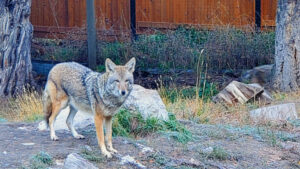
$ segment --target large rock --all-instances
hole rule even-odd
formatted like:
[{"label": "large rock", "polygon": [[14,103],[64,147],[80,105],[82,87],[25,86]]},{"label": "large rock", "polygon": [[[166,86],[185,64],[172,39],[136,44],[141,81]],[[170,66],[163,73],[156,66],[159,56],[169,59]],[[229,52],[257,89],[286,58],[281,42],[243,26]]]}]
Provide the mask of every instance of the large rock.
[{"label": "large rock", "polygon": [[73,154],[69,154],[66,159],[64,165],[64,169],[99,169],[96,167],[91,163],[87,160],[83,158],[79,155],[75,153],[71,153]]},{"label": "large rock", "polygon": [[[151,117],[155,117],[164,120],[168,120],[168,113],[164,104],[157,91],[155,90],[146,89],[138,85],[134,85],[133,90],[124,104],[123,107],[124,108],[136,113],[137,112],[141,113],[141,115],[145,118]],[[78,112],[75,117],[74,120],[74,124],[75,128],[83,128],[89,125],[94,123],[94,117],[90,114],[82,112]],[[66,108],[58,115],[55,121],[54,128],[57,130],[68,130],[68,128],[66,124],[66,120],[68,116],[69,112],[69,108]],[[47,128],[46,123],[47,122],[43,121],[39,123],[38,128],[40,130],[46,130]]]},{"label": "large rock", "polygon": [[128,98],[123,105],[123,108],[135,112],[139,112],[145,118],[151,117],[155,117],[162,120],[168,120],[168,113],[164,104],[160,96],[156,90],[146,89],[143,87],[139,85],[134,85],[131,93],[128,97]]},{"label": "large rock", "polygon": [[255,122],[285,122],[288,120],[293,120],[298,118],[295,105],[294,103],[286,103],[288,104],[283,104],[270,106],[257,109],[250,111],[250,118]]},{"label": "large rock", "polygon": [[263,86],[269,82],[271,77],[272,70],[274,65],[272,64],[268,65],[264,65],[256,67],[243,73],[241,77],[241,81],[244,82],[253,83],[257,83]]},{"label": "large rock", "polygon": [[[79,128],[83,128],[89,125],[94,123],[94,119],[92,115],[87,113],[82,112],[78,112],[74,118],[74,127],[78,129]],[[69,107],[65,109],[57,116],[54,126],[55,130],[68,130],[67,123],[66,125],[66,120],[68,116],[69,112]],[[45,121],[43,121],[38,124],[38,129],[42,131],[47,129],[47,126]]]}]

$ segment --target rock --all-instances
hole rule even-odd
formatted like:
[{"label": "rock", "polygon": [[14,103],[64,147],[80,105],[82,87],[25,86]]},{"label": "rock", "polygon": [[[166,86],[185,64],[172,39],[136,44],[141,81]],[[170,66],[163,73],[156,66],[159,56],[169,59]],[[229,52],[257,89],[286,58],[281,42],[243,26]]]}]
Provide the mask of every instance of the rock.
[{"label": "rock", "polygon": [[119,162],[123,165],[124,164],[130,164],[136,166],[137,168],[141,168],[142,169],[147,168],[145,166],[139,163],[135,160],[134,159],[134,158],[128,155],[125,156],[121,158],[121,162]]},{"label": "rock", "polygon": [[64,160],[62,159],[56,159],[55,162],[56,165],[59,166],[63,166],[64,164]]},{"label": "rock", "polygon": [[153,152],[153,149],[149,147],[144,147],[142,150],[143,155],[144,154]]},{"label": "rock", "polygon": [[281,142],[281,147],[285,150],[287,150],[299,155],[300,153],[300,143],[296,142],[286,141],[288,142]]},{"label": "rock", "polygon": [[[94,123],[94,119],[92,115],[82,112],[78,112],[74,118],[74,124],[75,128],[83,128],[89,125]],[[68,116],[69,112],[69,108],[67,108],[63,110],[62,111],[57,117],[54,124],[54,128],[57,130],[61,130],[63,129],[65,130],[69,130],[66,123],[66,120]],[[43,121],[38,124],[38,129],[41,131],[48,129],[45,121]]]},{"label": "rock", "polygon": [[250,111],[250,118],[255,122],[264,122],[268,121],[273,122],[285,122],[288,120],[294,120],[298,118],[296,110],[295,103],[286,103],[288,104],[283,104],[270,106],[257,109]]},{"label": "rock", "polygon": [[84,146],[85,150],[86,150],[90,152],[92,151],[92,148],[90,146],[86,145]]},{"label": "rock", "polygon": [[213,152],[213,148],[212,147],[208,147],[204,149],[202,149],[202,151],[203,153],[208,154],[212,153]]},{"label": "rock", "polygon": [[32,146],[36,144],[34,143],[22,143],[22,145],[27,146]]},{"label": "rock", "polygon": [[245,84],[240,82],[234,81],[232,81],[229,85],[225,87],[222,91],[215,96],[213,97],[213,101],[216,102],[221,102],[225,103],[229,105],[234,105],[237,103],[241,103],[243,104],[247,102],[251,99],[252,99],[261,94],[265,91],[264,90],[260,85],[253,85]]},{"label": "rock", "polygon": [[139,85],[134,85],[131,93],[123,105],[123,109],[124,108],[128,110],[141,113],[141,115],[145,118],[151,117],[155,117],[162,120],[168,120],[168,113],[164,104],[160,96],[156,90],[146,89],[143,87]]},{"label": "rock", "polygon": [[254,69],[249,70],[242,74],[241,78],[240,78],[242,82],[255,83],[257,83],[263,86],[270,81],[271,74],[273,66],[273,64],[269,64],[271,65],[264,65],[253,68]]},{"label": "rock", "polygon": [[67,169],[88,169],[86,168],[91,169],[99,169],[96,167],[91,163],[87,160],[83,158],[79,155],[75,153],[71,153],[73,154],[69,154],[66,159],[64,163],[64,167],[62,168]]}]

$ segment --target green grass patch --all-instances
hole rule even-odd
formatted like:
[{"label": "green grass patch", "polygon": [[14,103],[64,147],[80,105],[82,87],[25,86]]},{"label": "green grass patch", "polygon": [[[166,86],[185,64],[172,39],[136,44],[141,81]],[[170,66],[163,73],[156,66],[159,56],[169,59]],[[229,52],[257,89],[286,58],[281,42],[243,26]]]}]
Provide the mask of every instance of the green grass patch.
[{"label": "green grass patch", "polygon": [[48,153],[44,152],[39,152],[39,153],[32,157],[30,161],[30,165],[29,168],[32,169],[43,169],[47,168],[52,165],[53,165],[53,159]]},{"label": "green grass patch", "polygon": [[198,88],[194,87],[189,87],[178,89],[180,88],[161,88],[160,91],[160,95],[164,98],[165,98],[172,103],[173,103],[181,99],[195,99],[197,96],[198,94],[198,97],[204,99],[202,100],[207,100],[218,93],[217,87],[215,84],[206,82],[206,84],[201,84],[202,87]]},{"label": "green grass patch", "polygon": [[213,149],[213,153],[212,151],[208,156],[208,158],[216,159],[220,160],[224,160],[229,159],[230,156],[228,152],[227,152],[221,147],[214,147]]},{"label": "green grass patch", "polygon": [[200,153],[203,157],[215,160],[226,160],[231,158],[229,157],[231,157],[229,153],[221,147],[213,147],[213,148],[212,152],[200,152]]},{"label": "green grass patch", "polygon": [[130,112],[126,110],[122,110],[114,117],[113,124],[113,135],[116,136],[134,137],[147,135],[151,133],[158,132],[170,132],[177,133],[171,137],[178,141],[184,143],[190,141],[192,138],[191,133],[181,124],[177,121],[174,115],[170,113],[169,116],[169,120],[167,121],[163,121],[156,118],[151,118],[145,119],[139,114],[141,113],[134,114],[136,113],[130,113]]},{"label": "green grass patch", "polygon": [[93,162],[100,163],[105,161],[105,158],[100,154],[102,153],[91,151],[89,151],[85,149],[81,151],[80,155],[84,158],[88,160]]}]

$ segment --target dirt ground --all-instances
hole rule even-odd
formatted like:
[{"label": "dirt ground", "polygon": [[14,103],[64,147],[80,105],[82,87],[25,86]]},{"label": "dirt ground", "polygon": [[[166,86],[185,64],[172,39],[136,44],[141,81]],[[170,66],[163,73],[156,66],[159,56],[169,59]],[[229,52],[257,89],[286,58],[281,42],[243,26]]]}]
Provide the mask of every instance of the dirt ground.
[{"label": "dirt ground", "polygon": [[[190,142],[183,144],[176,141],[172,138],[172,133],[156,133],[143,138],[136,138],[114,137],[113,140],[114,147],[118,150],[120,156],[130,155],[138,162],[144,165],[148,168],[269,168],[299,168],[300,153],[293,150],[286,150],[280,145],[283,143],[300,143],[300,133],[296,131],[292,132],[276,131],[270,131],[251,126],[237,127],[221,125],[208,125],[198,124],[188,121],[183,121],[184,125],[192,132],[193,138]],[[33,156],[42,151],[51,155],[56,163],[53,168],[61,168],[64,160],[69,153],[82,153],[86,145],[90,146],[95,153],[100,153],[97,143],[95,133],[94,126],[89,126],[78,131],[86,137],[84,140],[77,140],[72,137],[69,131],[59,130],[57,134],[60,140],[51,142],[48,131],[39,131],[36,129],[37,123],[0,123],[0,168],[18,168],[30,166],[30,160]],[[93,163],[100,168],[135,168],[134,166],[121,164],[119,158],[115,157],[111,159],[107,159],[99,155],[100,160]],[[139,145],[147,146],[153,149],[151,152],[143,153]],[[208,149],[213,149],[213,152],[207,152]]]}]

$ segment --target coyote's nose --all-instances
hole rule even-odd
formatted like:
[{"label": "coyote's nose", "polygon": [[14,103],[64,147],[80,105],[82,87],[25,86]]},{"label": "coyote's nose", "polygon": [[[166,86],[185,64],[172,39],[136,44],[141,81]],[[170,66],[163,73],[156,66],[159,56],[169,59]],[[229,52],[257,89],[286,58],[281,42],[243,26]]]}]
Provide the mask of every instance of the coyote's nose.
[{"label": "coyote's nose", "polygon": [[122,90],[121,93],[123,96],[126,94],[126,91]]}]

